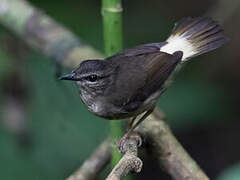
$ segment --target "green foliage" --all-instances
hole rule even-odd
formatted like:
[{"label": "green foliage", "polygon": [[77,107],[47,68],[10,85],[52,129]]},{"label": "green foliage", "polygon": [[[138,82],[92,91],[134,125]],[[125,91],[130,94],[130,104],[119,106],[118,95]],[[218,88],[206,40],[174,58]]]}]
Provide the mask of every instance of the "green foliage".
[{"label": "green foliage", "polygon": [[[225,121],[229,121],[232,117],[234,112],[231,106],[231,99],[228,95],[231,93],[215,85],[207,79],[204,79],[196,74],[191,78],[185,78],[184,69],[177,75],[175,80],[165,93],[161,96],[158,102],[159,107],[162,109],[167,116],[167,120],[171,127],[177,129],[183,129],[190,128],[199,124],[206,124],[219,123]],[[226,115],[228,112],[228,119],[223,119]],[[192,67],[191,62],[188,66]]]},{"label": "green foliage", "polygon": [[11,70],[11,66],[12,66],[10,59],[5,52],[1,49],[0,50],[0,58],[1,56],[0,61],[0,78],[4,76],[6,74]]},{"label": "green foliage", "polygon": [[216,179],[219,180],[239,180],[240,178],[240,164],[235,164],[237,165],[234,165],[229,168],[228,168],[222,172],[218,178]]},{"label": "green foliage", "polygon": [[53,64],[48,61],[38,54],[34,54],[24,65],[24,79],[28,80],[28,84],[31,88],[28,110],[28,115],[26,121],[27,125],[30,129],[30,136],[32,144],[25,146],[19,146],[17,137],[11,134],[1,126],[0,131],[0,144],[1,142],[0,155],[1,165],[1,179],[9,180],[17,178],[20,179],[62,179],[72,173],[81,163],[81,162],[93,152],[95,148],[107,135],[107,121],[104,121],[88,112],[86,108],[81,102],[76,88],[73,83],[63,83],[55,78],[54,73],[55,70]]}]

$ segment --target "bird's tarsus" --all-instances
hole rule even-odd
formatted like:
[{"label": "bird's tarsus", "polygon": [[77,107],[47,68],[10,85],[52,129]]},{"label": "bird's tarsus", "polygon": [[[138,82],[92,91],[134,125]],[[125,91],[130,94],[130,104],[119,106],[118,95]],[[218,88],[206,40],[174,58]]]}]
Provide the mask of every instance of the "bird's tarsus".
[{"label": "bird's tarsus", "polygon": [[133,139],[137,141],[137,144],[139,148],[142,144],[142,139],[140,135],[138,135],[140,134],[134,131],[130,131],[132,132],[127,132],[118,142],[118,147],[119,153],[120,151],[123,155],[124,154],[126,153],[126,149],[124,147],[125,144],[128,139]]}]

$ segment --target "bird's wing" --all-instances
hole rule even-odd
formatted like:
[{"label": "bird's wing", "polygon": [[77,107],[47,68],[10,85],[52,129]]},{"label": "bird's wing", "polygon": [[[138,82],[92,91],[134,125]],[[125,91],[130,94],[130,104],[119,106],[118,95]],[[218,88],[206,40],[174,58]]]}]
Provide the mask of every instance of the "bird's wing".
[{"label": "bird's wing", "polygon": [[112,102],[116,104],[116,105],[128,107],[126,110],[132,110],[136,108],[150,95],[156,91],[159,90],[176,66],[180,61],[182,56],[182,52],[177,52],[172,55],[159,51],[159,49],[154,47],[149,49],[141,45],[141,49],[136,48],[131,50],[126,51],[118,56],[115,56],[108,59],[111,61],[115,61],[122,62],[119,65],[119,69],[115,84],[115,89],[113,95],[111,96]]},{"label": "bird's wing", "polygon": [[137,46],[137,47],[126,49],[123,51],[112,56],[108,58],[107,59],[107,60],[116,59],[120,59],[128,57],[138,56],[141,55],[148,54],[156,52],[159,52],[161,47],[165,45],[166,45],[167,42],[163,42],[159,43],[151,43]]},{"label": "bird's wing", "polygon": [[171,55],[163,52],[154,53],[150,59],[144,62],[143,67],[144,69],[147,74],[147,79],[145,84],[138,96],[144,96],[141,98],[147,97],[152,94],[161,89],[164,88],[164,84],[169,77],[175,69],[178,63],[180,63],[183,55],[184,54],[180,51],[176,52]]}]

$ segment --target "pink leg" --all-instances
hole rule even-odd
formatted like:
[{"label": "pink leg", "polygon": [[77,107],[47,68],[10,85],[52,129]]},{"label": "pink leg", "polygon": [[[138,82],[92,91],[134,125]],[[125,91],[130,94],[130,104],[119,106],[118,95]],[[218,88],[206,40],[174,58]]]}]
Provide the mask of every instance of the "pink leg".
[{"label": "pink leg", "polygon": [[121,153],[124,153],[123,146],[124,145],[126,141],[130,136],[137,139],[139,146],[141,146],[142,142],[141,138],[137,133],[133,133],[134,129],[144,120],[153,112],[153,109],[149,110],[139,119],[137,123],[132,126],[133,125],[133,121],[137,118],[135,117],[134,117],[130,123],[131,126],[130,127],[123,137],[119,140],[118,144],[118,148]]}]

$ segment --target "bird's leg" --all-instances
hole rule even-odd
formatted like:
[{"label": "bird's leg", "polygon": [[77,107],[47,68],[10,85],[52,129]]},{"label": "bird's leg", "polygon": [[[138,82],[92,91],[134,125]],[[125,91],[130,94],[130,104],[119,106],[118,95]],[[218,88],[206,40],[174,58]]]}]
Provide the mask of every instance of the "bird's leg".
[{"label": "bird's leg", "polygon": [[137,117],[136,115],[135,117],[133,117],[128,125],[128,129],[130,129],[133,125]]},{"label": "bird's leg", "polygon": [[127,132],[128,133],[130,133],[143,121],[152,113],[154,109],[151,109],[149,110],[139,119],[137,123],[133,124],[135,125],[131,127]]},{"label": "bird's leg", "polygon": [[136,139],[138,142],[138,146],[141,146],[142,142],[142,140],[139,134],[135,132],[133,132],[136,127],[150,115],[153,111],[153,109],[150,109],[132,126],[133,122],[136,118],[136,117],[133,118],[131,122],[130,121],[131,126],[125,134],[119,141],[118,144],[118,148],[121,153],[125,153],[123,147],[123,146],[128,138],[130,137],[132,138],[136,138]]}]

